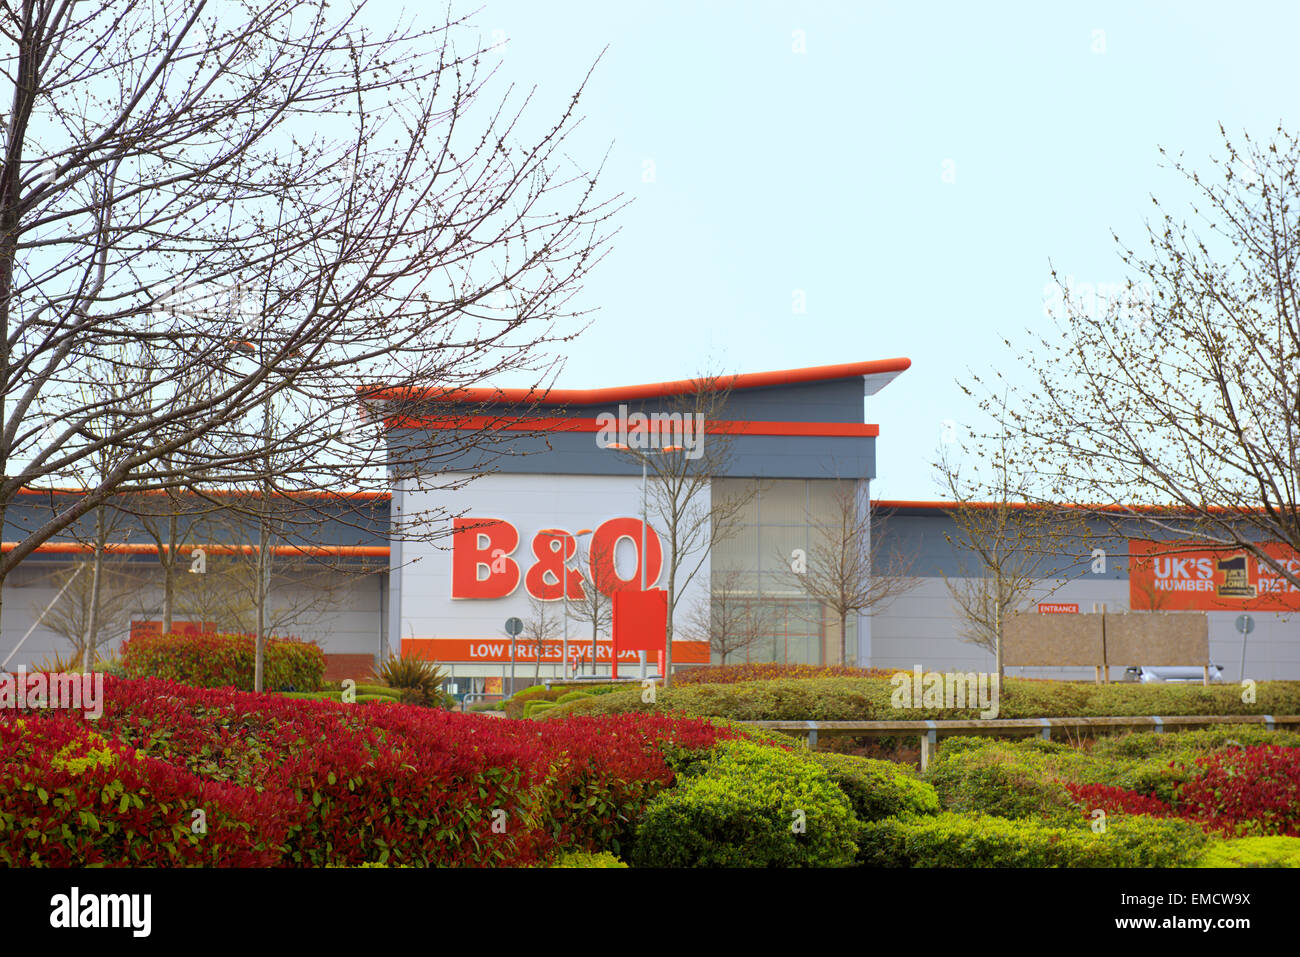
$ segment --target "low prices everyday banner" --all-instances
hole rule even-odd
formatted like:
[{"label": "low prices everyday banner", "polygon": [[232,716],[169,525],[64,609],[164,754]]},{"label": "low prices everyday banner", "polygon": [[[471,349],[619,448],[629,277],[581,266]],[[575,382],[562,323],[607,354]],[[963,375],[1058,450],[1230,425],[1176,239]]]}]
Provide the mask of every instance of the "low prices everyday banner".
[{"label": "low prices everyday banner", "polygon": [[[1242,550],[1227,550],[1208,544],[1203,549],[1196,543],[1183,543],[1130,540],[1130,606],[1133,610],[1260,611],[1300,611],[1300,590],[1250,553]],[[1294,574],[1300,574],[1300,555],[1286,545],[1268,542],[1262,549]]]},{"label": "low prices everyday banner", "polygon": [[[407,638],[402,641],[403,652],[409,649],[423,657],[439,662],[508,664],[511,660],[511,640],[506,637],[488,639],[436,638],[425,639]],[[674,640],[673,645],[673,661],[682,664],[708,664],[710,659],[709,643],[703,642]],[[571,635],[568,644],[569,658],[576,662],[590,662],[592,654],[591,638]],[[521,636],[515,642],[515,663],[533,663],[539,650],[536,642]],[[563,655],[562,641],[548,638],[541,643],[541,663],[559,664]],[[613,646],[609,640],[599,640],[596,645],[597,663],[607,663],[612,660]],[[627,649],[619,652],[619,662],[637,662],[640,656],[636,650]]]}]

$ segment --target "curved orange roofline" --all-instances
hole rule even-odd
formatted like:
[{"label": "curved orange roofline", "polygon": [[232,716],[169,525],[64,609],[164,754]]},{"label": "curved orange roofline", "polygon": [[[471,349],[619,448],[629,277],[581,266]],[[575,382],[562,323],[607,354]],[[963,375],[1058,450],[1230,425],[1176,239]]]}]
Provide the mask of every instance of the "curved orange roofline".
[{"label": "curved orange roofline", "polygon": [[[950,511],[962,507],[977,509],[994,509],[1005,507],[1016,509],[1030,509],[1047,507],[1042,503],[1004,502],[971,502],[961,503],[945,500],[872,500],[872,507],[899,510],[905,509]],[[1182,505],[1151,505],[1133,504],[1129,505],[1101,504],[1051,503],[1058,507],[1077,509],[1083,511],[1105,512],[1122,514],[1131,513],[1180,513],[1195,514],[1194,510]],[[1206,511],[1213,514],[1263,513],[1263,508],[1234,508],[1222,506],[1209,506]]]},{"label": "curved orange roofline", "polygon": [[[342,491],[318,490],[316,491],[296,491],[273,493],[272,498],[307,499],[313,498],[328,499],[384,500],[391,500],[392,492],[366,491]],[[27,486],[17,490],[16,494],[25,495],[45,494],[66,495],[81,495],[86,493],[87,489],[74,487],[48,487],[44,488]],[[205,494],[219,496],[233,496],[237,495],[255,497],[259,494],[256,490],[244,490],[229,488],[203,490]],[[137,490],[115,494],[129,496],[143,495],[150,496],[160,496],[168,494],[168,490]],[[183,496],[196,494],[191,492],[179,492]]]},{"label": "curved orange roofline", "polygon": [[[358,390],[367,400],[410,399],[464,403],[485,403],[591,405],[688,395],[699,390],[702,378],[596,389],[551,389],[472,387],[464,388],[388,388],[369,392],[363,387]],[[753,373],[735,374],[716,377],[710,387],[712,391],[774,387],[847,378],[887,375],[891,378],[911,367],[911,359],[896,358]]]}]

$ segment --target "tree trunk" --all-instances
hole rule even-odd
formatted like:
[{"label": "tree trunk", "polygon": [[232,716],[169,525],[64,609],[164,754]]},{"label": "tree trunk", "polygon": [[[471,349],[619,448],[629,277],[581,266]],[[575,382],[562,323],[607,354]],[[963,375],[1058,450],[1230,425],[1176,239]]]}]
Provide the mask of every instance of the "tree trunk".
[{"label": "tree trunk", "polygon": [[266,636],[265,631],[265,611],[269,558],[267,554],[269,536],[265,518],[260,527],[258,557],[256,567],[256,625],[254,690],[259,693],[265,691],[264,670]]},{"label": "tree trunk", "polygon": [[995,606],[994,612],[995,618],[995,649],[996,667],[1000,688],[1004,677],[1003,652],[1003,628],[1001,612],[1001,595],[999,590],[999,599]]},{"label": "tree trunk", "polygon": [[[665,635],[663,687],[667,688],[671,686],[672,660],[673,615],[675,607],[675,577],[676,569],[675,564],[670,564],[667,586],[667,610]],[[674,534],[671,543],[673,551],[669,554],[676,554],[677,542]]]},{"label": "tree trunk", "polygon": [[840,614],[840,639],[841,661],[841,666],[848,666],[847,653],[847,612],[842,611]]},{"label": "tree trunk", "polygon": [[83,643],[83,652],[82,671],[88,674],[92,672],[96,657],[99,622],[100,598],[102,586],[102,570],[104,550],[107,537],[103,508],[97,508],[91,588],[89,603],[86,639]]},{"label": "tree trunk", "polygon": [[173,627],[175,580],[177,557],[178,524],[176,515],[172,513],[168,520],[168,538],[165,556],[162,560],[164,572],[164,590],[162,616],[162,630],[165,635],[171,633]]}]

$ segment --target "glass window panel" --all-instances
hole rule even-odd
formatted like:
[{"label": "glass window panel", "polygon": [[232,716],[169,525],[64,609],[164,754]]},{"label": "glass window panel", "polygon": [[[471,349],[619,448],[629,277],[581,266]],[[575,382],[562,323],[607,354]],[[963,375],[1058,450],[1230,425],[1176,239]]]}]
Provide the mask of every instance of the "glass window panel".
[{"label": "glass window panel", "polygon": [[711,556],[711,568],[716,571],[724,571],[729,569],[758,570],[760,532],[758,526],[748,525],[738,528],[734,534],[715,544]]},{"label": "glass window panel", "polygon": [[763,486],[759,496],[759,516],[761,524],[806,525],[807,507],[807,480],[798,479],[792,480],[773,480]]},{"label": "glass window panel", "polygon": [[743,524],[754,525],[759,523],[759,517],[757,496],[753,494],[754,482],[748,479],[716,478],[711,481],[711,496],[714,502],[723,504],[734,499],[750,498],[741,508],[737,520]]}]

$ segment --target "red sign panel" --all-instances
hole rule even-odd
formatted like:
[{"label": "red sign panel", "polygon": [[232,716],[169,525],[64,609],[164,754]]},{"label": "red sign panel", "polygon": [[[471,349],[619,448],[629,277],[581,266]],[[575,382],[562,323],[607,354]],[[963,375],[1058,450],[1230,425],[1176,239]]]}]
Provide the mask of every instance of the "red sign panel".
[{"label": "red sign panel", "polygon": [[1076,603],[1054,603],[1046,602],[1037,604],[1037,611],[1041,614],[1075,614],[1079,613],[1079,605]]},{"label": "red sign panel", "polygon": [[[1186,543],[1130,540],[1130,607],[1134,610],[1267,611],[1300,611],[1300,589],[1255,556],[1243,550],[1214,547],[1209,543]],[[1300,555],[1281,543],[1266,543],[1263,550],[1294,575],[1300,575]]]},{"label": "red sign panel", "polygon": [[614,644],[619,651],[630,650],[653,652],[661,651],[665,648],[667,615],[666,590],[652,589],[645,591],[621,590],[613,594],[613,623],[612,628]]},{"label": "red sign panel", "polygon": [[[215,634],[217,629],[216,622],[173,621],[172,625],[171,634],[183,636],[197,636],[205,634]],[[159,636],[163,634],[163,622],[158,620],[149,620],[145,621],[133,620],[130,627],[130,634],[132,638],[139,636]]]}]

